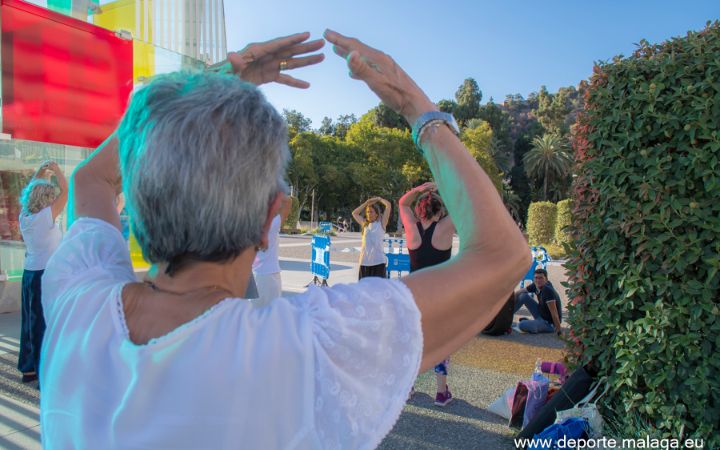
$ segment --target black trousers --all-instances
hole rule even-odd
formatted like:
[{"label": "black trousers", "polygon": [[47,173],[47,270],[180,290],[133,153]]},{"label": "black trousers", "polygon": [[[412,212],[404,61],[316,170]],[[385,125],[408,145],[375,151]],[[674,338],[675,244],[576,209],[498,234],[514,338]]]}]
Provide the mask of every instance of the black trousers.
[{"label": "black trousers", "polygon": [[376,277],[387,278],[386,264],[379,264],[372,266],[365,266],[361,265],[359,271],[359,279],[367,277]]},{"label": "black trousers", "polygon": [[41,300],[41,280],[44,270],[34,271],[28,270],[24,270],[22,280],[21,303],[21,328],[20,345],[18,361],[18,368],[22,373],[33,372],[37,372],[39,368],[41,345],[46,326],[44,318]]}]

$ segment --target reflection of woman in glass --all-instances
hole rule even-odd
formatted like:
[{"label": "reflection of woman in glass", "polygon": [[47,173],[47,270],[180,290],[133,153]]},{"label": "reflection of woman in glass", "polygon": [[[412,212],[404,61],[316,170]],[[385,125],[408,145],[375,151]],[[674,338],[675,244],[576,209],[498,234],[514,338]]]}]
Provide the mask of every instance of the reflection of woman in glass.
[{"label": "reflection of woman in glass", "polygon": [[[67,203],[67,182],[57,163],[50,161],[42,164],[24,190],[20,200],[22,209],[19,218],[20,229],[26,247],[21,296],[21,335],[18,368],[23,373],[22,382],[29,382],[37,379],[41,345],[45,328],[45,323],[41,301],[41,278],[48,260],[61,240],[61,232],[56,220]],[[50,179],[54,175],[57,182],[57,187]]]},{"label": "reflection of woman in glass", "polygon": [[[386,271],[387,259],[384,252],[383,245],[383,239],[385,235],[385,230],[390,216],[391,208],[390,202],[379,197],[374,197],[369,199],[352,212],[352,217],[362,226],[362,243],[360,261],[359,279],[366,277],[386,277]],[[384,209],[381,214],[379,203],[384,204]]]}]

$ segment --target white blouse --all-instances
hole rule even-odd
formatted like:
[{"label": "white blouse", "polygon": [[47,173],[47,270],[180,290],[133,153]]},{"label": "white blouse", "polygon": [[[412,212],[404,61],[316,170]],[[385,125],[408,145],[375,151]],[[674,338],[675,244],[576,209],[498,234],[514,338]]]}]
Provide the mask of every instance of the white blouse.
[{"label": "white blouse", "polygon": [[409,289],[400,281],[369,277],[357,283],[326,288],[312,287],[298,296],[277,299],[264,308],[256,308],[243,299],[228,298],[168,334],[141,345],[131,343],[124,319],[121,295],[124,284],[136,281],[125,242],[117,229],[101,220],[84,218],[74,223],[48,264],[42,282],[44,311],[47,326],[41,357],[41,432],[43,448],[140,449],[324,449],[375,448],[392,428],[400,414],[420,366],[422,347],[420,315]]},{"label": "white blouse", "polygon": [[53,218],[51,207],[47,207],[34,214],[21,213],[19,217],[19,227],[26,247],[26,251],[24,265],[24,269],[35,271],[45,269],[48,260],[60,243],[62,236],[59,226]]},{"label": "white blouse", "polygon": [[387,264],[387,258],[384,252],[384,242],[385,230],[382,226],[381,220],[379,219],[368,224],[363,228],[361,253],[360,258],[360,265],[365,266],[372,266],[382,264]]},{"label": "white blouse", "polygon": [[255,275],[266,275],[281,272],[279,261],[279,235],[281,227],[281,215],[276,215],[271,223],[271,226],[268,232],[268,247],[266,250],[257,252],[256,257],[253,263],[252,270]]}]

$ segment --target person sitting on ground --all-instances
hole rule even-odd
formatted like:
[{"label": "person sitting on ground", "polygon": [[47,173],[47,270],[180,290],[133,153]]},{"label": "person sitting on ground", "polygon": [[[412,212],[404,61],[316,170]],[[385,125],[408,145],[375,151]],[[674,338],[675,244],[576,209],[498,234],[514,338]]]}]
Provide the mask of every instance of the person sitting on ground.
[{"label": "person sitting on ground", "polygon": [[[353,218],[362,228],[362,242],[360,258],[359,279],[367,277],[376,277],[387,278],[387,258],[384,252],[384,238],[391,211],[391,206],[390,202],[379,197],[374,197],[369,199],[355,209],[352,213]],[[383,203],[384,209],[381,213],[379,203]]]},{"label": "person sitting on ground", "polygon": [[[410,269],[411,273],[424,268],[440,264],[450,259],[455,228],[438,193],[435,183],[428,182],[409,191],[403,195],[399,201],[400,216],[406,235],[406,242],[410,258]],[[437,388],[435,400],[435,404],[439,406],[446,406],[453,398],[447,383],[449,356],[434,367]]]},{"label": "person sitting on ground", "polygon": [[[21,325],[20,344],[17,369],[22,373],[22,383],[36,381],[40,360],[41,348],[46,325],[43,313],[41,280],[49,258],[60,243],[62,235],[57,219],[65,207],[68,196],[68,186],[64,175],[56,162],[48,161],[42,164],[21,194],[21,212],[19,218],[19,226],[26,250],[21,286]],[[53,175],[57,181],[57,187],[52,181]]]},{"label": "person sitting on ground", "polygon": [[[397,280],[373,278],[326,288],[312,287],[296,296],[279,298],[259,309],[242,298],[258,248],[267,245],[268,230],[284,199],[286,166],[290,156],[286,122],[254,85],[275,81],[297,87],[309,86],[284,71],[320,62],[322,55],[301,56],[319,49],[324,41],[309,41],[309,32],[251,45],[229,57],[236,75],[183,73],[159,75],[135,93],[116,133],[87,158],[73,173],[72,226],[45,269],[43,300],[48,325],[42,362],[41,435],[45,448],[235,448],[262,449],[375,448],[396,423],[416,375],[467,343],[493,318],[531,261],[526,246],[492,183],[449,126],[427,119],[442,113],[391,57],[358,41],[328,30],[325,35],[338,55],[346,59],[352,77],[365,82],[382,101],[420,129],[417,138],[440,189],[448,196],[447,207],[459,229],[461,248],[457,258]],[[122,185],[131,215],[133,232],[152,267],[144,281],[136,281],[113,202]]]},{"label": "person sitting on ground", "polygon": [[[516,314],[522,306],[526,307],[533,317],[533,320],[520,320],[518,327],[522,332],[533,333],[550,333],[555,332],[560,336],[562,332],[561,326],[562,318],[562,307],[559,295],[548,280],[547,271],[541,268],[534,270],[534,282],[516,292],[515,311]],[[539,302],[533,299],[532,294],[538,295]]]}]

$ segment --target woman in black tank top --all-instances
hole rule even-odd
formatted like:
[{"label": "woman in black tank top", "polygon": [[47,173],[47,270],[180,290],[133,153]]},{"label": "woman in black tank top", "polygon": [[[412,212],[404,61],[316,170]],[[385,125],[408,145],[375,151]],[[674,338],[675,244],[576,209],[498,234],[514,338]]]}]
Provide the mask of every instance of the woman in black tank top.
[{"label": "woman in black tank top", "polygon": [[[442,263],[450,259],[452,247],[452,236],[454,229],[452,222],[437,191],[434,183],[426,183],[406,193],[399,201],[401,219],[406,231],[407,243],[410,259],[410,272]],[[445,406],[452,400],[452,396],[447,385],[447,373],[449,362],[449,357],[435,366],[437,388],[435,404],[439,406]],[[439,227],[444,236],[440,238],[449,242],[447,249],[439,249],[433,246],[432,239]],[[417,231],[413,233],[413,226]]]},{"label": "woman in black tank top", "polygon": [[452,249],[442,250],[436,249],[432,244],[432,238],[438,221],[433,221],[427,229],[423,229],[422,223],[417,220],[416,225],[422,241],[420,247],[414,250],[409,249],[410,259],[410,272],[441,263],[450,259]]}]

